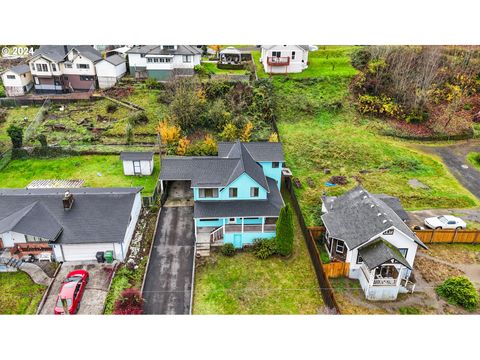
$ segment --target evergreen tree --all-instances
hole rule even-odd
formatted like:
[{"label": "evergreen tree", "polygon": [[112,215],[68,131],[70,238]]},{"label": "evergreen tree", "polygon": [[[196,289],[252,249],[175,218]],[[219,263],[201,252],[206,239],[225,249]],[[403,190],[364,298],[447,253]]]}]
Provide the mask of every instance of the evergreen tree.
[{"label": "evergreen tree", "polygon": [[289,204],[281,209],[279,216],[276,223],[276,244],[278,253],[283,256],[287,256],[291,254],[293,249],[294,230],[293,227],[293,213],[291,208]]}]

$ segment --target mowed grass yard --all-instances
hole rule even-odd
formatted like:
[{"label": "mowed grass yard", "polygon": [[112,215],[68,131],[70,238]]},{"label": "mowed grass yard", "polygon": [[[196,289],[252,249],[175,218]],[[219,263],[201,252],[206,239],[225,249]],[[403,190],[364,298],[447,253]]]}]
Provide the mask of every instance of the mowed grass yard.
[{"label": "mowed grass yard", "polygon": [[195,280],[193,314],[315,314],[323,312],[324,306],[312,264],[298,223],[295,216],[295,242],[293,255],[287,259],[275,257],[264,260],[257,259],[252,253],[246,251],[238,253],[233,257],[226,257],[218,253],[212,254],[205,263],[196,269]]},{"label": "mowed grass yard", "polygon": [[150,176],[125,176],[123,173],[123,166],[119,155],[85,155],[83,156],[62,157],[50,159],[26,159],[12,160],[2,171],[2,175],[0,178],[0,188],[24,188],[33,180],[60,179],[64,180],[75,179],[79,179],[84,180],[84,187],[131,187],[144,186],[143,194],[148,195],[152,193],[156,184],[160,170],[159,165],[158,156],[155,154],[154,165],[154,173]]},{"label": "mowed grass yard", "polygon": [[[462,208],[478,206],[479,202],[450,174],[440,159],[414,149],[414,144],[394,138],[381,135],[389,128],[388,121],[362,116],[356,111],[350,98],[348,86],[355,71],[347,60],[352,47],[321,47],[319,51],[311,53],[311,59],[318,59],[299,77],[274,76],[273,80],[278,96],[278,126],[287,162],[293,173],[302,182],[302,189],[295,189],[308,226],[321,224],[320,198],[325,191],[330,195],[338,195],[357,185],[357,179],[367,190],[377,193],[386,193],[400,198],[404,207],[410,210],[428,208]],[[334,175],[347,176],[348,182],[347,186],[326,187],[325,183]],[[429,186],[429,189],[413,189],[407,183],[409,179],[417,179]],[[308,71],[313,75],[309,78],[302,78]],[[324,174],[325,169],[330,170],[331,174]],[[336,63],[335,67],[329,66],[329,62]]]},{"label": "mowed grass yard", "polygon": [[46,288],[46,286],[35,284],[26,273],[20,271],[16,272],[0,273],[0,314],[34,314]]}]

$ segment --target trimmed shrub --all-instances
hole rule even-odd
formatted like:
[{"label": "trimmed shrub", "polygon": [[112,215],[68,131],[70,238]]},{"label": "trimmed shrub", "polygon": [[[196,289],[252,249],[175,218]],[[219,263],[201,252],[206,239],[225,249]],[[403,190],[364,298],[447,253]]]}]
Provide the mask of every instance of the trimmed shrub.
[{"label": "trimmed shrub", "polygon": [[276,225],[277,230],[276,231],[276,246],[278,254],[283,256],[287,256],[291,254],[293,250],[294,229],[293,228],[293,213],[289,203],[281,209]]},{"label": "trimmed shrub", "polygon": [[115,302],[113,314],[117,315],[136,315],[143,314],[143,307],[144,301],[139,290],[134,288],[129,288],[131,289],[126,289],[122,291],[120,298]]},{"label": "trimmed shrub", "polygon": [[13,148],[21,148],[23,144],[23,130],[22,128],[12,124],[7,129],[7,133],[11,140]]},{"label": "trimmed shrub", "polygon": [[360,70],[365,68],[368,64],[371,58],[371,54],[369,48],[367,47],[363,47],[363,46],[359,48],[352,52],[351,57],[351,63],[354,68]]},{"label": "trimmed shrub", "polygon": [[451,304],[457,305],[462,307],[469,311],[473,311],[477,308],[479,299],[479,295],[477,291],[472,283],[467,277],[463,276],[456,277],[452,277],[446,280],[440,285],[436,289],[437,294],[442,297],[446,300]]},{"label": "trimmed shrub", "polygon": [[268,258],[276,254],[277,252],[277,248],[276,243],[274,238],[272,239],[255,239],[252,246],[252,251],[254,255],[258,258],[263,260]]},{"label": "trimmed shrub", "polygon": [[229,257],[231,257],[235,255],[235,249],[232,243],[225,243],[221,248],[220,252],[221,250],[222,255]]},{"label": "trimmed shrub", "polygon": [[118,109],[118,105],[114,103],[111,103],[111,102],[106,105],[106,112],[109,113],[113,113]]}]

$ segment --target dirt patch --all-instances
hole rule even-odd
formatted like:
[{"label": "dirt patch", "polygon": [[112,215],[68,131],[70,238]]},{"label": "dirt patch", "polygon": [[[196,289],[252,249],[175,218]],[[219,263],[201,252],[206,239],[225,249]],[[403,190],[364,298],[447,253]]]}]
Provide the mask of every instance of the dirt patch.
[{"label": "dirt patch", "polygon": [[479,263],[480,245],[477,252],[475,249],[471,249],[466,246],[458,244],[430,244],[428,250],[420,250],[421,252],[438,259],[444,261],[454,264],[474,264]]},{"label": "dirt patch", "polygon": [[418,257],[415,262],[414,266],[415,270],[419,271],[426,282],[431,283],[440,283],[450,277],[455,276],[463,275],[464,273],[458,269],[446,264],[441,263],[434,260],[423,257]]}]

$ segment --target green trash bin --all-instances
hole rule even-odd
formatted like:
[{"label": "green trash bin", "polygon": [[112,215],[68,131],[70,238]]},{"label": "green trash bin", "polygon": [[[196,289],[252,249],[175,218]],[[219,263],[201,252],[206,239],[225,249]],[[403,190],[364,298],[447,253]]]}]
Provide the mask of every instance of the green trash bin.
[{"label": "green trash bin", "polygon": [[108,263],[112,263],[114,259],[113,256],[113,251],[106,251],[104,254],[105,261]]}]

